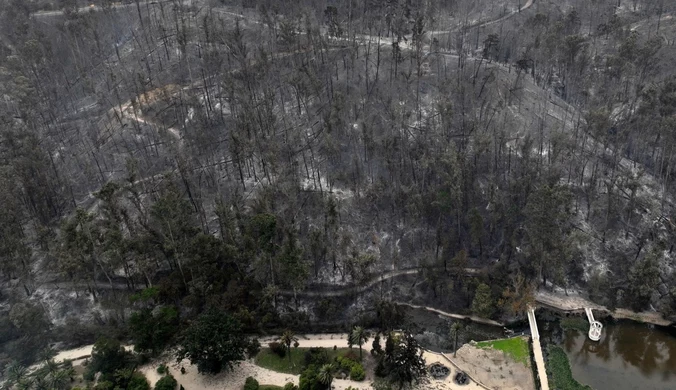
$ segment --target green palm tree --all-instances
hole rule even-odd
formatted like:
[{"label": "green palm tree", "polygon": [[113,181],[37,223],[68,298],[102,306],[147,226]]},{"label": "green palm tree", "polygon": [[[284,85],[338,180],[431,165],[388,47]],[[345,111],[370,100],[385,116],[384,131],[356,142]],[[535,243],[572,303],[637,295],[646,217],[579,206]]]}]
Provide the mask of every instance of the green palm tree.
[{"label": "green palm tree", "polygon": [[54,359],[52,358],[56,355],[56,351],[48,347],[43,349],[38,353],[38,359],[41,361],[47,362]]},{"label": "green palm tree", "polygon": [[70,382],[72,376],[70,371],[73,371],[73,368],[69,369],[59,370],[50,374],[49,379],[50,388],[54,390],[65,390],[69,388]]},{"label": "green palm tree", "polygon": [[352,331],[348,336],[348,345],[350,348],[354,345],[358,345],[360,354],[360,361],[362,358],[362,345],[366,343],[366,342],[370,336],[369,332],[360,326],[355,326]]},{"label": "green palm tree", "polygon": [[57,362],[52,359],[50,359],[45,361],[45,367],[48,373],[52,374],[58,371],[59,366]]},{"label": "green palm tree", "polygon": [[14,361],[9,364],[5,370],[5,376],[8,382],[13,383],[17,383],[26,377],[27,373],[27,369],[18,362]]},{"label": "green palm tree", "polygon": [[450,335],[453,340],[454,338],[454,351],[453,356],[455,359],[456,355],[457,349],[458,336],[462,328],[462,325],[458,322],[456,321],[451,325],[450,330]]},{"label": "green palm tree", "polygon": [[294,332],[290,330],[289,330],[284,331],[284,332],[280,338],[280,342],[282,342],[287,348],[287,352],[289,359],[290,366],[292,365],[291,352],[291,347],[292,343],[296,343],[298,339],[295,336]]},{"label": "green palm tree", "polygon": [[320,382],[321,383],[326,386],[326,388],[330,389],[333,379],[333,366],[330,364],[325,364],[320,367],[317,378]]},{"label": "green palm tree", "polygon": [[50,385],[47,378],[45,377],[37,376],[33,381],[32,386],[32,390],[55,390]]},{"label": "green palm tree", "polygon": [[34,382],[31,378],[25,377],[23,377],[16,382],[16,384],[15,388],[18,390],[31,390],[33,386]]}]

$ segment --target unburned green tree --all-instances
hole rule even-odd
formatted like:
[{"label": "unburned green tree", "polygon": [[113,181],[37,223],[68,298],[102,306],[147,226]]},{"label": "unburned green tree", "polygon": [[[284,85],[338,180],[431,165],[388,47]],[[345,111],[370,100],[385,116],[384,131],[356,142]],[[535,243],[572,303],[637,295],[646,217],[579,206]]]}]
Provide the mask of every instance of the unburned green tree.
[{"label": "unburned green tree", "polygon": [[161,308],[154,313],[154,310],[147,308],[134,313],[129,317],[129,326],[134,345],[135,351],[150,351],[154,353],[158,353],[162,351],[164,347],[168,345],[179,329],[179,315],[177,309],[171,306]]},{"label": "unburned green tree", "polygon": [[224,369],[229,370],[245,358],[247,349],[251,341],[243,334],[241,323],[228,314],[215,309],[209,309],[198,317],[182,334],[180,346],[176,354],[177,360],[187,359],[198,367],[199,373],[217,374]]},{"label": "unburned green tree", "polygon": [[348,337],[348,345],[350,348],[354,345],[358,345],[360,354],[360,360],[362,357],[362,345],[367,341],[370,336],[369,332],[360,326],[355,326],[349,334]]},{"label": "unburned green tree", "polygon": [[477,287],[474,298],[472,302],[472,312],[480,317],[489,318],[494,314],[495,308],[494,301],[491,294],[491,290],[489,286],[483,283],[482,283]]}]

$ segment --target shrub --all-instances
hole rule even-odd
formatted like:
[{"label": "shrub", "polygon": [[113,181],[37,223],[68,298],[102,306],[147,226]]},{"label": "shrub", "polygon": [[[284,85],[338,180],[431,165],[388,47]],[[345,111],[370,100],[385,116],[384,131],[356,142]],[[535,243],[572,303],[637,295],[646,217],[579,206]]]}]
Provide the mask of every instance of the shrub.
[{"label": "shrub", "polygon": [[261,347],[260,342],[256,339],[252,339],[250,343],[248,345],[246,351],[248,357],[251,358],[255,357],[260,351]]},{"label": "shrub", "polygon": [[362,365],[358,363],[357,363],[352,366],[352,367],[350,371],[350,378],[355,381],[361,381],[365,379],[366,375],[365,371]]},{"label": "shrub", "polygon": [[348,372],[351,368],[351,365],[348,359],[347,364],[344,360],[343,357],[337,357],[335,358],[337,369],[342,370],[348,370]]},{"label": "shrub", "polygon": [[177,382],[175,378],[171,375],[170,374],[163,377],[159,380],[157,381],[155,385],[154,390],[175,390],[177,386]]},{"label": "shrub", "polygon": [[101,371],[104,375],[108,374],[112,375],[116,370],[126,367],[128,354],[117,340],[101,337],[96,342],[93,347],[89,369],[90,369],[95,373]]},{"label": "shrub", "polygon": [[299,380],[299,390],[325,390],[326,386],[322,384],[318,376],[318,368],[314,365],[309,365],[301,374]]},{"label": "shrub", "polygon": [[304,359],[304,366],[315,365],[320,366],[326,364],[330,362],[329,356],[327,351],[323,348],[316,347],[312,347],[307,351],[305,352]]},{"label": "shrub", "polygon": [[568,358],[564,350],[558,346],[550,345],[548,348],[548,359],[546,364],[549,375],[548,375],[552,388],[571,390],[591,390],[591,387],[579,383],[573,378]]},{"label": "shrub", "polygon": [[157,373],[163,375],[167,373],[168,371],[167,366],[164,364],[160,364],[157,368]]},{"label": "shrub", "polygon": [[132,375],[127,386],[127,390],[150,390],[150,386],[147,380],[143,374],[137,372]]},{"label": "shrub", "polygon": [[83,376],[83,378],[84,380],[89,382],[94,381],[96,372],[94,372],[94,370],[90,368],[87,368],[84,373]]},{"label": "shrub", "polygon": [[355,351],[353,350],[349,350],[342,356],[345,358],[350,360],[354,362],[359,362],[360,360],[359,354]]},{"label": "shrub", "polygon": [[286,355],[286,347],[282,344],[278,342],[272,342],[268,344],[271,351],[276,354],[281,358],[284,358]]},{"label": "shrub", "polygon": [[157,313],[148,308],[137,312],[132,313],[129,319],[129,329],[137,352],[150,351],[155,354],[163,350],[168,343],[172,340],[179,330],[179,314],[177,309],[171,306],[161,308]]},{"label": "shrub", "polygon": [[345,372],[349,373],[354,365],[358,365],[359,363],[345,357],[337,357],[336,360],[339,370],[345,371]]},{"label": "shrub", "polygon": [[376,367],[374,371],[375,375],[382,378],[386,377],[388,374],[387,369],[384,362],[384,359],[380,358],[382,359],[378,359],[378,361]]},{"label": "shrub", "polygon": [[94,390],[113,390],[114,386],[114,383],[110,381],[100,381],[94,388]]},{"label": "shrub", "polygon": [[244,385],[243,390],[258,390],[259,388],[259,384],[257,380],[252,377],[247,377]]},{"label": "shrub", "polygon": [[289,382],[284,386],[283,390],[298,390],[298,386],[294,385],[293,383]]}]

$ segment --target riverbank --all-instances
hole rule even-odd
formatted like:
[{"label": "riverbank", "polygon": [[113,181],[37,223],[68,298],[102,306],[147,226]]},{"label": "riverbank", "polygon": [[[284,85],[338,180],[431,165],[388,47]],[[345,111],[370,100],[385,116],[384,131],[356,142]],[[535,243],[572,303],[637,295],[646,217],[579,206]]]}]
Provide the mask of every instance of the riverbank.
[{"label": "riverbank", "polygon": [[544,315],[541,320],[550,333],[545,336],[550,346],[558,346],[565,352],[573,378],[583,386],[587,385],[596,390],[610,389],[621,390],[649,389],[654,390],[673,390],[676,376],[676,330],[631,320],[605,320],[600,341],[596,342],[589,339],[587,332],[576,328],[560,329],[557,325],[557,319]]},{"label": "riverbank", "polygon": [[432,312],[445,317],[460,320],[470,320],[474,322],[487,325],[500,327],[504,327],[505,324],[500,322],[472,315],[465,315],[445,312],[441,310],[425,306],[420,306],[402,302],[393,302],[396,304],[402,306],[406,306],[411,308],[424,310]]},{"label": "riverbank", "polygon": [[567,296],[563,291],[539,289],[535,295],[535,300],[539,305],[560,311],[570,313],[583,313],[585,307],[591,308],[595,311],[599,311],[598,318],[606,315],[618,319],[626,319],[662,326],[672,326],[673,322],[666,319],[659,313],[652,311],[636,312],[626,309],[621,309],[611,310],[601,305],[594,303],[580,295],[578,292],[570,291]]},{"label": "riverbank", "polygon": [[562,348],[554,345],[547,345],[547,352],[548,358],[546,363],[548,374],[549,372],[548,378],[553,388],[558,389],[583,390],[592,390],[592,388],[586,385],[583,385],[574,378],[572,373],[568,357]]}]

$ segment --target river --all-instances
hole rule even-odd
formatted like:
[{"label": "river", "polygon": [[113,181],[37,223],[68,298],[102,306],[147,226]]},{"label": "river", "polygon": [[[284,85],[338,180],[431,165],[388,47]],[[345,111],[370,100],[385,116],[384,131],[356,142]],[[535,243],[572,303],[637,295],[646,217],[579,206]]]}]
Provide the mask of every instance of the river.
[{"label": "river", "polygon": [[[597,343],[589,340],[586,332],[573,329],[563,331],[559,325],[560,313],[540,309],[537,314],[541,337],[545,342],[559,344],[567,353],[574,378],[580,383],[589,385],[596,390],[676,390],[676,328],[667,328],[626,320],[600,319],[604,326],[601,340]],[[425,347],[432,350],[449,352],[453,348],[448,341],[448,326],[449,320],[424,310],[410,309],[406,311],[410,321],[418,326],[418,338]],[[465,324],[459,336],[459,344],[473,340],[481,340],[504,337],[501,328],[460,321]],[[518,333],[528,330],[526,326],[516,326],[511,328]]]},{"label": "river", "polygon": [[561,344],[569,358],[573,375],[578,382],[589,385],[596,390],[628,390],[632,389],[651,390],[676,390],[676,331],[631,321],[604,321],[603,335],[599,342],[594,342],[588,339],[586,332],[575,330],[565,330]]}]

